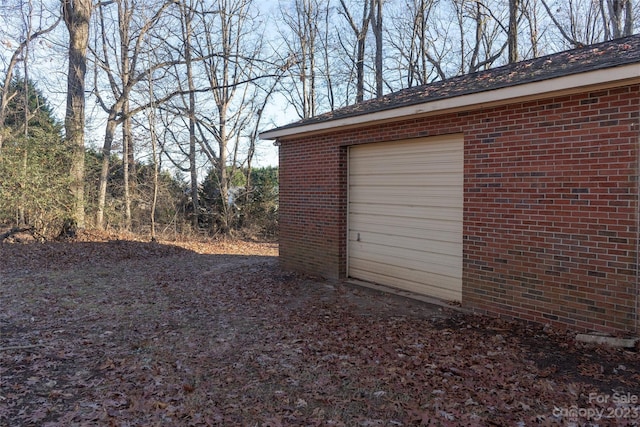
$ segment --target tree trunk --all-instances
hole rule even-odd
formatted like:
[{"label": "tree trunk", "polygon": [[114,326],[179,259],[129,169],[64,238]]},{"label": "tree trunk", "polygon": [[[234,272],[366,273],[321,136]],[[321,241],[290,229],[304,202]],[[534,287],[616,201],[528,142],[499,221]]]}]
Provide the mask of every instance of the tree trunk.
[{"label": "tree trunk", "polygon": [[522,12],[524,16],[527,20],[529,29],[529,40],[531,47],[531,56],[536,59],[539,55],[538,36],[538,16],[536,5],[527,4],[523,4],[522,8]]},{"label": "tree trunk", "polygon": [[[131,198],[131,192],[130,177],[131,173],[130,162],[132,146],[131,141],[132,136],[131,129],[131,122],[129,118],[126,118],[123,122],[122,130],[123,140],[123,178],[125,214],[125,222],[124,226],[125,230],[130,231],[132,223]],[[127,108],[126,104],[123,108]]]},{"label": "tree trunk", "polygon": [[509,18],[508,41],[508,59],[509,63],[514,63],[519,60],[518,49],[518,27],[517,23],[518,19],[519,0],[509,0]]},{"label": "tree trunk", "polygon": [[96,216],[96,227],[99,229],[104,229],[105,225],[104,220],[104,215],[106,200],[107,187],[109,174],[111,150],[117,124],[115,111],[112,110],[109,115],[106,126],[104,142],[102,150],[102,160],[101,171],[99,179],[99,185],[98,204]]},{"label": "tree trunk", "polygon": [[611,24],[612,32],[613,39],[621,37],[621,15],[622,9],[621,0],[608,0],[609,18]]},{"label": "tree trunk", "polygon": [[190,100],[189,113],[189,163],[191,187],[191,192],[193,212],[192,223],[195,230],[199,227],[199,218],[200,212],[198,176],[196,158],[197,151],[195,108],[195,96],[192,91],[189,96]]},{"label": "tree trunk", "polygon": [[27,45],[25,49],[25,58],[23,63],[24,67],[23,71],[24,75],[23,89],[24,95],[23,101],[24,115],[24,136],[25,144],[22,161],[21,188],[21,192],[20,203],[18,207],[19,215],[19,220],[18,225],[23,226],[27,224],[25,208],[27,197],[28,188],[27,181],[28,167],[29,145],[29,88],[28,83],[29,77],[27,59],[29,55],[29,45]]},{"label": "tree trunk", "polygon": [[[468,73],[471,73],[477,71],[477,65],[479,61],[480,48],[482,36],[484,32],[484,22],[481,11],[481,5],[478,3],[476,3],[474,12],[475,14],[475,42],[468,69]],[[460,31],[461,35],[464,34],[464,28],[462,25],[462,21],[459,20],[460,27]],[[461,59],[461,63],[464,63],[464,46],[462,46],[461,52],[463,56]]]},{"label": "tree trunk", "polygon": [[198,179],[196,157],[197,152],[196,125],[196,104],[195,91],[196,89],[193,76],[192,51],[192,28],[191,24],[192,20],[192,12],[190,8],[183,4],[181,8],[183,23],[184,54],[189,94],[188,116],[189,122],[189,163],[192,205],[193,210],[192,221],[192,225],[196,230],[199,226],[199,219],[200,209],[198,189]]},{"label": "tree trunk", "polygon": [[365,75],[364,68],[366,41],[366,35],[368,31],[369,24],[371,20],[372,14],[370,7],[374,0],[368,0],[363,2],[363,12],[361,26],[358,27],[349,10],[349,9],[344,0],[340,0],[343,12],[349,23],[356,38],[356,56],[353,58],[356,71],[356,102],[362,102],[364,99],[364,77]]},{"label": "tree trunk", "polygon": [[218,169],[220,180],[219,186],[222,210],[221,221],[219,228],[223,234],[227,234],[230,229],[229,212],[230,212],[228,187],[227,158],[227,150],[228,144],[226,126],[226,106],[219,108],[220,114],[220,127],[219,158]]},{"label": "tree trunk", "polygon": [[624,31],[624,36],[629,36],[633,34],[634,19],[633,18],[633,11],[632,0],[626,0],[624,5],[626,13]]},{"label": "tree trunk", "polygon": [[135,164],[133,152],[133,146],[131,126],[130,105],[128,93],[129,93],[131,75],[130,48],[129,44],[130,40],[129,34],[133,10],[128,7],[129,5],[125,2],[121,7],[119,4],[118,20],[120,39],[120,63],[123,92],[122,99],[122,111],[123,118],[122,122],[123,162],[123,175],[125,218],[125,229],[130,232],[132,223],[131,200],[131,181],[130,177],[135,174]]},{"label": "tree trunk", "polygon": [[633,15],[632,0],[608,0],[607,2],[609,13],[609,17],[612,33],[612,38],[618,38],[631,35],[633,32]]},{"label": "tree trunk", "polygon": [[27,184],[26,182],[27,178],[28,156],[28,149],[26,145],[23,151],[21,181],[20,185],[21,187],[21,191],[20,202],[18,206],[18,226],[23,227],[27,225],[26,215],[25,211],[25,207],[27,195]]},{"label": "tree trunk", "polygon": [[152,242],[157,241],[156,232],[156,213],[158,200],[159,184],[159,178],[160,164],[158,152],[158,141],[156,129],[156,112],[153,77],[151,72],[148,75],[148,93],[150,105],[148,111],[149,133],[152,150],[153,174],[153,191],[150,215],[151,227],[150,233]]},{"label": "tree trunk", "polygon": [[[159,163],[157,145],[158,147],[157,136],[155,128],[155,119],[154,108],[150,108],[149,120],[150,136],[152,148],[153,174],[153,191],[150,216],[151,226],[151,240],[156,242],[156,223],[155,219],[158,199],[159,181]],[[151,93],[152,97],[153,93]]]},{"label": "tree trunk", "polygon": [[364,62],[366,42],[366,30],[364,27],[365,23],[368,24],[368,21],[363,19],[363,28],[361,33],[357,34],[358,39],[357,42],[356,72],[357,83],[356,96],[356,102],[362,102],[364,99]]},{"label": "tree trunk", "polygon": [[73,210],[70,215],[78,228],[85,228],[84,194],[85,151],[84,144],[85,96],[86,55],[89,36],[89,26],[92,9],[92,0],[61,0],[64,19],[69,35],[67,90],[67,101],[65,119],[65,138],[72,151],[70,174],[71,181],[70,188],[73,198]]},{"label": "tree trunk", "polygon": [[382,8],[383,0],[372,0],[371,8],[372,18],[372,27],[375,39],[375,45],[376,49],[375,56],[375,70],[376,92],[376,97],[381,97],[383,94],[383,23]]}]

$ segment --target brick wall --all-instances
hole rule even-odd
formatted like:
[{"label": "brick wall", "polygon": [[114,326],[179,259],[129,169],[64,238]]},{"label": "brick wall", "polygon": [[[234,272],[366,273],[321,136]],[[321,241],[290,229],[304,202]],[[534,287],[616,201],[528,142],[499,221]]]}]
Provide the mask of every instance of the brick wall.
[{"label": "brick wall", "polygon": [[541,322],[568,325],[578,330],[637,331],[638,171],[640,86],[627,87],[515,104],[495,108],[408,120],[280,142],[280,251],[282,266],[331,278],[344,278],[346,273],[347,149],[349,145],[462,132],[465,140],[463,274],[463,305],[476,310]]},{"label": "brick wall", "polygon": [[280,190],[279,211],[280,233],[280,255],[281,265],[286,269],[304,271],[334,279],[344,277],[346,273],[345,253],[346,249],[346,210],[347,148],[333,144],[331,140],[319,138],[318,142],[308,141],[304,143],[283,143],[280,148],[279,186]]}]

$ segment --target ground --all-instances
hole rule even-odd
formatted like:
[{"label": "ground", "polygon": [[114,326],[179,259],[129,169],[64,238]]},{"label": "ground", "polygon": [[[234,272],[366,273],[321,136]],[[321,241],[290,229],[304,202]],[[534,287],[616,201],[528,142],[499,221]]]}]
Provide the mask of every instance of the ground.
[{"label": "ground", "polygon": [[354,286],[281,271],[277,263],[277,244],[234,242],[193,243],[133,241],[95,235],[72,242],[0,244],[0,426],[415,426],[637,425],[640,420],[640,359],[638,352],[577,344],[574,332],[468,314]]}]

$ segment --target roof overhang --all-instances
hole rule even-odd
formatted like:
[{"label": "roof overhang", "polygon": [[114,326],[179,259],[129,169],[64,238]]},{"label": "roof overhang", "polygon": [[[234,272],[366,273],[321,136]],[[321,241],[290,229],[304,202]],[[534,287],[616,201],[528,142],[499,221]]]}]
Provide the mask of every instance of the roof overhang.
[{"label": "roof overhang", "polygon": [[296,126],[288,126],[267,131],[260,133],[260,138],[266,140],[284,140],[288,138],[306,135],[324,133],[350,128],[361,127],[374,122],[378,123],[391,122],[419,116],[420,117],[460,111],[467,111],[491,107],[515,102],[559,96],[593,90],[617,87],[630,84],[640,83],[640,63],[634,63],[611,68],[601,69],[539,81],[431,101],[379,111]]}]

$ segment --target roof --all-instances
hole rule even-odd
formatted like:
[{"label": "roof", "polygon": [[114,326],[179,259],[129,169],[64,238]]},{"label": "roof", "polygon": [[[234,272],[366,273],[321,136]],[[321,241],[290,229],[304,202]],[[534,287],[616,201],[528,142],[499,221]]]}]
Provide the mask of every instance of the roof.
[{"label": "roof", "polygon": [[[531,85],[533,95],[545,89],[539,83],[561,78],[592,73],[594,78],[575,80],[573,84],[580,85],[595,84],[597,80],[618,80],[640,77],[640,34],[570,50],[474,73],[459,76],[425,85],[412,87],[296,122],[261,133],[262,139],[276,139],[282,137],[357,123],[362,123],[385,117],[393,116],[398,113],[383,113],[393,110],[404,110],[397,117],[429,111],[442,110],[439,106],[471,105],[469,101],[474,100],[486,103],[485,97],[479,95],[489,92],[524,85]],[[566,88],[566,82],[556,86],[544,85],[549,90]],[[522,91],[511,91],[511,98],[524,95]],[[465,102],[442,102],[455,98],[465,98]],[[429,108],[408,108],[408,107],[432,104]],[[618,66],[616,73],[601,72]],[[503,96],[509,98],[509,94],[505,92]],[[632,66],[621,70],[626,65]],[[487,99],[494,100],[495,96]]]}]

